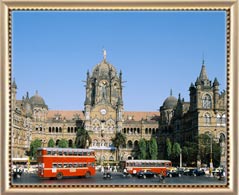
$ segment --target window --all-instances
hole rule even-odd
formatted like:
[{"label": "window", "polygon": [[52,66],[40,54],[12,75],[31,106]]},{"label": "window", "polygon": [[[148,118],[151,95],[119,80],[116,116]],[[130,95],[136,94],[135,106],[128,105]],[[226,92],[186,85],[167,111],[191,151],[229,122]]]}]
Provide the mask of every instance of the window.
[{"label": "window", "polygon": [[67,151],[64,151],[64,155],[67,156]]},{"label": "window", "polygon": [[204,121],[206,125],[212,124],[211,123],[211,118],[209,114],[208,113],[204,115]]},{"label": "window", "polygon": [[202,104],[203,108],[210,109],[212,105],[211,100],[211,96],[208,94],[204,95],[204,96],[202,100]]},{"label": "window", "polygon": [[60,150],[58,153],[59,156],[62,156],[63,154],[62,150],[61,152]]},{"label": "window", "polygon": [[220,126],[221,124],[221,117],[218,113],[217,115],[216,122],[217,126]]},{"label": "window", "polygon": [[224,113],[222,116],[222,122],[221,122],[224,127],[226,124],[226,115]]},{"label": "window", "polygon": [[62,163],[58,163],[57,166],[57,168],[62,168],[63,167]]},{"label": "window", "polygon": [[47,151],[47,155],[51,155],[51,151]]},{"label": "window", "polygon": [[57,163],[53,163],[52,166],[52,168],[57,168]]}]

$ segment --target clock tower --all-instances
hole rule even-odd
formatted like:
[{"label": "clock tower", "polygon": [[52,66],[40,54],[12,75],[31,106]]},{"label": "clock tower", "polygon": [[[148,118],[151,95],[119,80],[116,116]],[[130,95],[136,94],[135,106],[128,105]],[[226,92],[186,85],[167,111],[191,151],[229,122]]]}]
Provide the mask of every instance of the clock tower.
[{"label": "clock tower", "polygon": [[98,64],[94,67],[91,73],[87,72],[86,86],[85,109],[84,107],[85,117],[85,129],[89,131],[92,139],[92,147],[112,147],[111,139],[115,136],[116,132],[121,132],[122,128],[123,119],[122,115],[123,115],[122,87],[122,71],[118,75],[116,68],[106,60],[106,52],[104,49],[103,54],[103,60]]}]

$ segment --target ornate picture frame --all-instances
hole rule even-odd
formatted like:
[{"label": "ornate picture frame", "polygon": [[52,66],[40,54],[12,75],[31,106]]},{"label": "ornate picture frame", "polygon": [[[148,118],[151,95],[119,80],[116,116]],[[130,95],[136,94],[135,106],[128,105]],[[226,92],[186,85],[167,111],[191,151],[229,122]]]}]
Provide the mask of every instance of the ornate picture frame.
[{"label": "ornate picture frame", "polygon": [[[190,194],[223,194],[232,195],[238,193],[238,153],[238,96],[238,48],[239,44],[238,37],[238,9],[239,7],[238,0],[195,0],[154,0],[150,1],[142,0],[128,0],[124,1],[116,0],[72,0],[68,1],[62,0],[47,0],[43,1],[37,0],[33,0],[29,1],[25,0],[20,1],[14,0],[1,0],[1,21],[0,25],[1,41],[1,72],[0,82],[1,90],[0,102],[1,114],[1,146],[1,188],[3,194],[20,194],[24,193],[31,194],[51,194],[55,193],[64,194],[103,194],[107,193],[112,194],[128,194],[132,193],[145,194],[153,194],[157,193],[164,194],[181,194],[185,193]],[[100,185],[88,185],[53,184],[49,185],[45,184],[41,185],[29,184],[16,185],[11,182],[12,174],[10,166],[12,162],[11,150],[12,120],[12,71],[12,11],[23,10],[28,11],[32,10],[41,11],[62,11],[66,10],[73,11],[81,10],[86,11],[141,11],[212,11],[214,10],[225,11],[227,15],[226,43],[227,83],[227,163],[228,165],[225,185],[189,185],[185,184],[161,185]],[[102,108],[100,111],[104,116],[109,110]],[[106,57],[106,51],[104,51],[104,60]]]}]

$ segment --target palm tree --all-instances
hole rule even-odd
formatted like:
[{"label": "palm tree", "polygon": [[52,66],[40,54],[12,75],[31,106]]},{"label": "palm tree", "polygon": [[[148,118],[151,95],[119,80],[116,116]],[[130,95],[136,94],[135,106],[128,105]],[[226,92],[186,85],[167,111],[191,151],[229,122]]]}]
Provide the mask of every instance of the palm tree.
[{"label": "palm tree", "polygon": [[88,131],[83,128],[79,128],[77,132],[75,143],[75,146],[78,148],[88,148],[92,141],[90,136],[88,132]]},{"label": "palm tree", "polygon": [[116,148],[116,159],[118,162],[119,157],[118,159],[119,148],[121,147],[125,147],[126,145],[126,139],[125,135],[120,132],[117,132],[114,138],[111,139],[111,140],[113,144]]}]

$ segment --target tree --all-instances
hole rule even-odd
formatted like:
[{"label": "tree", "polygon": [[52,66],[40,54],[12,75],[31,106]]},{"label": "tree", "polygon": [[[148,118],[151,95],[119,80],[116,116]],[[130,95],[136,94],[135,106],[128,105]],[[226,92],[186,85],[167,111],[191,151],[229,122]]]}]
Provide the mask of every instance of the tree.
[{"label": "tree", "polygon": [[88,131],[83,128],[78,128],[78,129],[75,142],[75,147],[78,148],[88,148],[90,145],[92,141],[92,140],[88,132]]},{"label": "tree", "polygon": [[55,143],[53,139],[51,138],[48,142],[48,147],[54,147],[55,145]]},{"label": "tree", "polygon": [[31,142],[30,147],[30,154],[31,158],[32,158],[36,159],[37,153],[37,148],[40,148],[42,144],[42,141],[38,139],[35,139],[35,140]]},{"label": "tree", "polygon": [[116,160],[120,159],[118,158],[119,148],[121,147],[125,147],[126,145],[126,139],[125,135],[120,132],[117,132],[115,135],[115,137],[111,139],[111,140],[113,144],[116,148]]},{"label": "tree", "polygon": [[173,160],[175,161],[173,162],[177,162],[174,164],[178,164],[178,159],[180,155],[181,151],[181,148],[179,143],[175,142],[173,145],[172,150],[172,155],[171,153],[172,159]]},{"label": "tree", "polygon": [[220,165],[221,152],[221,148],[219,143],[217,142],[216,141],[215,137],[207,133],[205,133],[199,135],[199,153],[201,161],[201,163],[209,165],[212,157],[213,165],[216,167]]},{"label": "tree", "polygon": [[147,151],[146,153],[147,148],[145,139],[143,138],[142,137],[139,141],[139,148],[138,159],[143,159],[141,160],[146,159]]},{"label": "tree", "polygon": [[157,159],[158,151],[158,147],[157,142],[155,138],[151,138],[150,142],[149,143],[149,152],[151,160],[156,160]]},{"label": "tree", "polygon": [[67,148],[68,146],[68,141],[65,139],[61,139],[58,143],[58,147],[61,148]]},{"label": "tree", "polygon": [[167,138],[166,141],[166,158],[169,159],[171,158],[172,148],[172,144],[169,138]]}]

